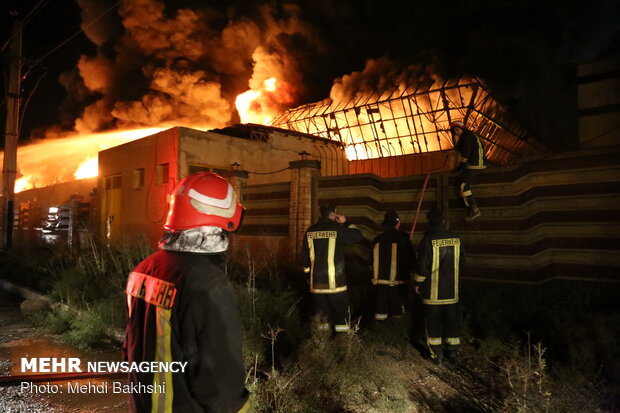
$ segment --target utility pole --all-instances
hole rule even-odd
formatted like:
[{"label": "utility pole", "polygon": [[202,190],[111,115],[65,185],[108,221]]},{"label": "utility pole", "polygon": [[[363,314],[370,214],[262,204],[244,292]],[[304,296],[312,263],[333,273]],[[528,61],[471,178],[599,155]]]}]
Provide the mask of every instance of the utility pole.
[{"label": "utility pole", "polygon": [[17,143],[19,135],[20,90],[22,47],[22,23],[18,20],[14,21],[13,30],[9,55],[9,79],[7,98],[7,113],[5,133],[4,160],[2,174],[2,217],[0,247],[5,250],[12,247],[14,216],[14,190],[17,168]]}]

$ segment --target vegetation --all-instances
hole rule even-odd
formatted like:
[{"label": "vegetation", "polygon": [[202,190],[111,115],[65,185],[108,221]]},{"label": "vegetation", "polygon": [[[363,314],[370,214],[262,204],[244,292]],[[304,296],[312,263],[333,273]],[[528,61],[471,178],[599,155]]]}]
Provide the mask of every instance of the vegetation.
[{"label": "vegetation", "polygon": [[[61,334],[64,341],[82,348],[87,348],[104,343],[117,342],[121,339],[119,329],[125,327],[125,300],[124,289],[128,273],[145,257],[150,253],[145,242],[114,248],[105,247],[96,242],[92,237],[88,237],[85,243],[79,248],[69,248],[62,246],[42,248],[32,251],[13,252],[4,256],[0,263],[13,266],[5,273],[14,282],[45,292],[55,303],[49,313],[32,315],[32,320],[54,334]],[[24,273],[30,274],[27,278],[22,277]]]},{"label": "vegetation", "polygon": [[[462,282],[464,356],[460,363],[436,366],[426,360],[420,302],[410,293],[407,316],[378,324],[372,322],[372,291],[369,286],[369,270],[363,262],[352,261],[349,266],[354,331],[336,336],[316,329],[317,321],[310,316],[306,280],[294,269],[281,266],[275,256],[253,256],[248,253],[244,264],[227,263],[227,270],[237,294],[239,311],[244,331],[244,353],[247,369],[246,384],[253,394],[256,412],[402,412],[425,411],[502,412],[574,412],[619,409],[620,312],[613,292],[592,284],[556,283],[540,286],[495,285],[477,282]],[[111,341],[125,324],[123,288],[129,271],[150,252],[145,246],[111,249],[91,241],[78,250],[66,249],[37,251],[35,255],[6,254],[0,255],[0,267],[18,283],[28,282],[33,287],[43,289],[59,303],[50,313],[36,316],[36,321],[75,345],[88,346]]]}]

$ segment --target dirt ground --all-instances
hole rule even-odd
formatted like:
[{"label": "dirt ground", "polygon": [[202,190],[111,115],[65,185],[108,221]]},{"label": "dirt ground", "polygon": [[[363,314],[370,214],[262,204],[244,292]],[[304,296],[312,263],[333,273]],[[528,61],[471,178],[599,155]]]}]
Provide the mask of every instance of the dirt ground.
[{"label": "dirt ground", "polygon": [[[118,351],[81,351],[56,341],[53,336],[42,332],[30,324],[21,313],[19,307],[21,300],[0,290],[0,376],[20,374],[20,357],[79,357],[83,363],[90,361],[113,361],[121,359]],[[127,396],[123,394],[105,393],[67,393],[67,380],[37,383],[37,385],[58,385],[62,394],[36,393],[35,387],[21,384],[10,386],[0,386],[0,410],[5,413],[111,413],[122,413],[127,411]],[[95,378],[79,381],[82,384],[104,385],[112,380],[125,382],[121,376],[110,379]],[[77,380],[70,380],[75,384]]]}]

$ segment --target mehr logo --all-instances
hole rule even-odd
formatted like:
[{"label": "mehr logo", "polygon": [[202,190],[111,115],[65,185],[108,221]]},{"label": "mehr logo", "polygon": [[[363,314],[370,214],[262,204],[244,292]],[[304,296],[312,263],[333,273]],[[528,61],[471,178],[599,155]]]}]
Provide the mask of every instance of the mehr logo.
[{"label": "mehr logo", "polygon": [[23,373],[27,372],[38,373],[51,373],[82,372],[79,358],[47,358],[21,358],[21,372]]}]

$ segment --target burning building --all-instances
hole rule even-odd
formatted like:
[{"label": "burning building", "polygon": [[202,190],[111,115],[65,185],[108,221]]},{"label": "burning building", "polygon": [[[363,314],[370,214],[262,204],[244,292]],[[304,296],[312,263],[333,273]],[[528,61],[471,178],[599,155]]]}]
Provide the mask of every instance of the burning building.
[{"label": "burning building", "polygon": [[454,145],[448,126],[452,120],[463,120],[484,139],[487,159],[496,164],[505,165],[513,163],[521,158],[537,155],[547,150],[546,146],[523,126],[514,120],[503,106],[497,102],[479,80],[462,77],[446,81],[436,78],[413,84],[400,84],[391,89],[379,92],[355,94],[345,99],[332,99],[288,110],[273,120],[273,125],[338,141],[344,144],[348,159],[370,159],[451,150]]},{"label": "burning building", "polygon": [[[315,219],[318,202],[333,202],[362,229],[366,241],[358,249],[359,256],[365,256],[368,242],[379,230],[383,212],[387,209],[398,210],[405,230],[411,229],[419,199],[423,211],[439,204],[448,210],[455,229],[462,232],[469,254],[468,277],[533,283],[552,278],[615,279],[620,263],[612,252],[618,238],[609,229],[617,224],[617,145],[558,155],[545,154],[547,147],[524,128],[491,95],[479,81],[462,78],[451,82],[437,81],[410,89],[392,90],[346,104],[326,101],[291,109],[276,117],[272,126],[243,124],[206,131],[176,127],[141,138],[128,138],[119,145],[98,150],[98,176],[23,191],[16,195],[21,229],[38,213],[45,215],[48,206],[73,202],[76,211],[88,204],[91,211],[86,223],[105,241],[112,243],[144,234],[152,246],[161,233],[169,198],[177,182],[192,172],[211,169],[231,179],[248,212],[240,233],[235,236],[237,252],[244,248],[257,248],[293,260],[305,228]],[[443,172],[451,170],[456,160],[446,125],[454,118],[466,118],[485,139],[485,149],[494,166],[481,173],[477,187],[484,219],[473,228],[459,224],[461,209],[453,179]],[[590,111],[585,111],[579,124],[590,125]],[[426,192],[421,192],[425,174],[432,174]],[[617,118],[597,110],[594,116],[605,116],[607,124]],[[419,231],[413,234],[415,242],[422,236]],[[420,228],[424,228],[425,220],[420,218]]]}]

